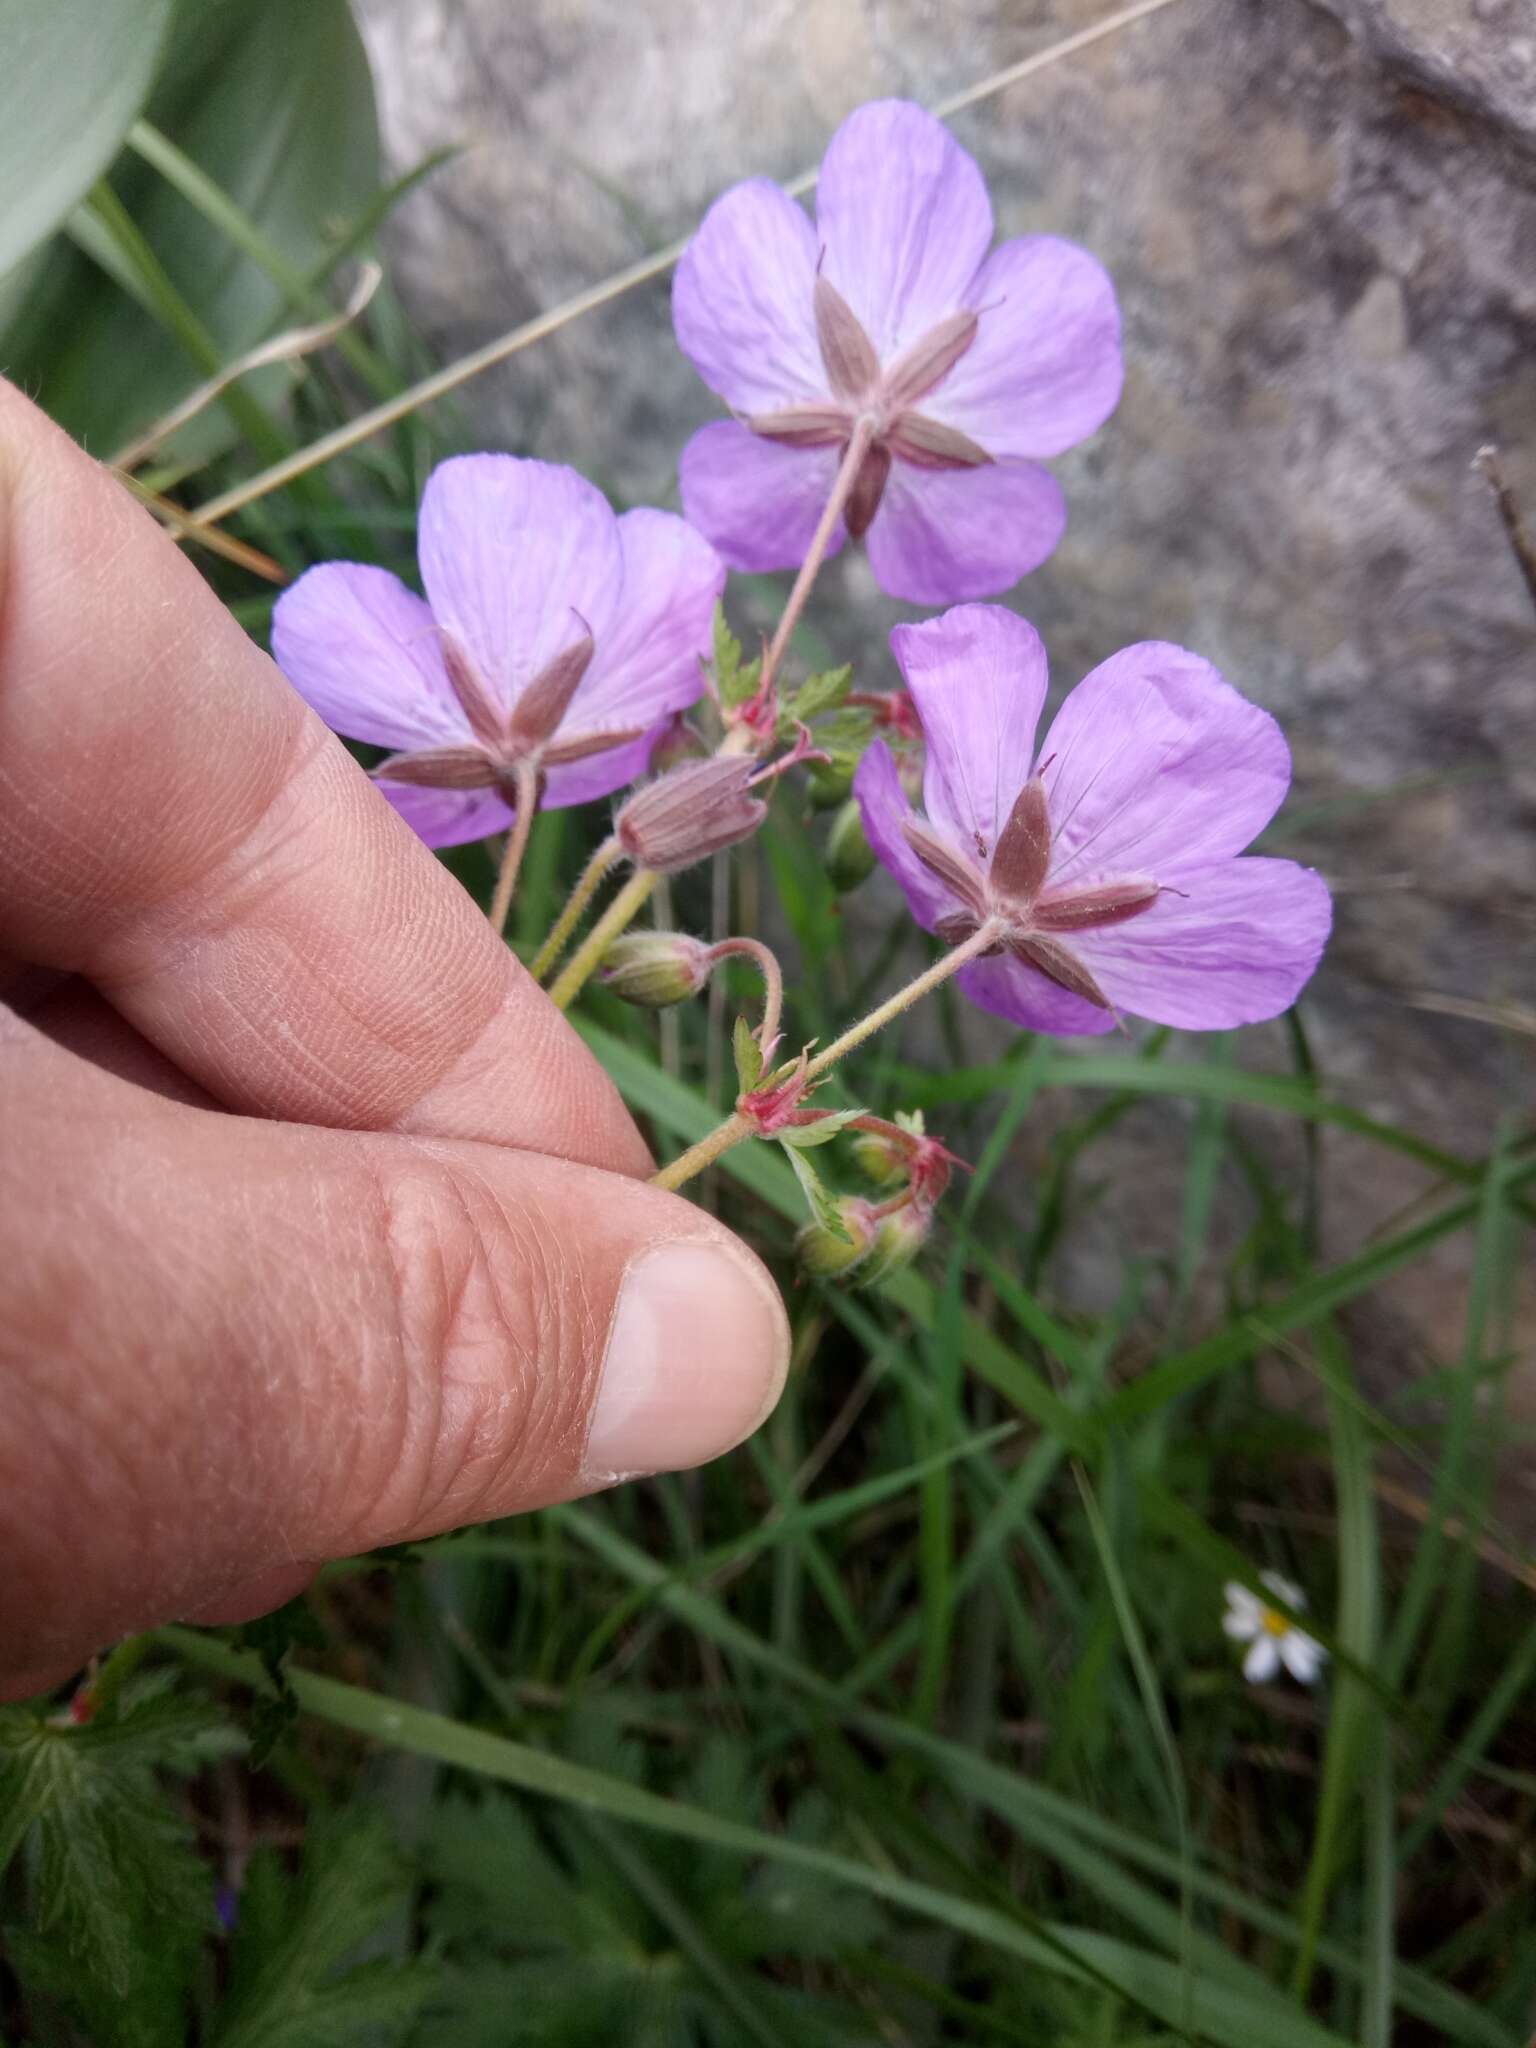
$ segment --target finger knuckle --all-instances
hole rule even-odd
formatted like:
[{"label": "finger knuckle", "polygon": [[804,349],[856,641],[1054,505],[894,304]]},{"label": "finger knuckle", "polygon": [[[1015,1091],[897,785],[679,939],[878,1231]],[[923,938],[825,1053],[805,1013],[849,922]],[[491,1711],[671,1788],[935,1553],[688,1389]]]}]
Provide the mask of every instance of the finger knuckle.
[{"label": "finger knuckle", "polygon": [[370,1543],[447,1528],[553,1495],[579,1460],[586,1407],[586,1379],[597,1331],[578,1265],[556,1225],[533,1205],[515,1208],[485,1177],[423,1157],[415,1167],[389,1170],[378,1185],[378,1235],[387,1300],[385,1360],[358,1492]]}]

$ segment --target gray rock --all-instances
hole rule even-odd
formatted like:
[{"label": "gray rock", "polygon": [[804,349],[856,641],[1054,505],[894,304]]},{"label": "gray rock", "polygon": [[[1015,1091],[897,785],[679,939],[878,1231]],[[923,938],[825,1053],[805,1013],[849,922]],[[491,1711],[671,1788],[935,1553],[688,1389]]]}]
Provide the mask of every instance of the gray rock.
[{"label": "gray rock", "polygon": [[[1536,18],[1532,0],[1184,0],[968,111],[952,124],[988,174],[1002,235],[1049,228],[1088,244],[1115,274],[1125,311],[1129,378],[1121,410],[1091,445],[1060,462],[1073,520],[1060,552],[1010,598],[1043,629],[1063,685],[1126,641],[1165,636],[1201,650],[1286,724],[1299,770],[1284,847],[1325,870],[1338,890],[1338,934],[1307,1006],[1322,1070],[1358,1106],[1469,1154],[1486,1148],[1501,1103],[1529,1094],[1536,1041],[1416,1006],[1422,997],[1536,1005],[1536,619],[1471,458],[1484,440],[1502,443],[1510,476],[1536,510]],[[395,164],[449,141],[467,148],[402,210],[392,246],[418,324],[445,360],[684,232],[719,189],[753,171],[785,177],[813,162],[844,111],[882,93],[935,101],[1108,11],[1080,0],[943,7],[924,0],[519,0],[363,0]],[[667,287],[657,283],[574,325],[466,390],[462,403],[483,439],[576,463],[629,501],[675,503],[675,459],[687,433],[718,410],[671,342]],[[1423,1185],[1417,1169],[1348,1140],[1330,1139],[1328,1237],[1342,1254]],[[1104,1240],[1167,1242],[1179,1120],[1147,1111],[1127,1141],[1125,1186],[1108,1210]],[[898,615],[856,556],[829,572],[813,613],[829,645],[874,684],[894,679],[883,637]],[[1466,1248],[1456,1246],[1400,1283],[1389,1349],[1412,1340],[1407,1369],[1457,1349]],[[740,619],[768,618],[761,592],[733,598]],[[1278,1027],[1243,1050],[1285,1057]]]}]

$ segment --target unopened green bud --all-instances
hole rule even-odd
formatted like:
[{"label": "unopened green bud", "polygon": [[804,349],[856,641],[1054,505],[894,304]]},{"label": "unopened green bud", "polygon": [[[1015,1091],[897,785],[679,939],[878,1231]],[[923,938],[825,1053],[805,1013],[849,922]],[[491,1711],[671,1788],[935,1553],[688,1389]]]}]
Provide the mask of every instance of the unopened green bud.
[{"label": "unopened green bud", "polygon": [[925,1204],[910,1203],[879,1221],[869,1258],[861,1264],[858,1279],[861,1286],[876,1285],[909,1265],[927,1240],[932,1227],[932,1211]]},{"label": "unopened green bud", "polygon": [[833,1278],[849,1273],[869,1255],[875,1243],[877,1226],[871,1218],[869,1204],[856,1197],[846,1197],[834,1204],[839,1228],[816,1220],[804,1226],[797,1236],[796,1247],[800,1262],[807,1272],[816,1277]]},{"label": "unopened green bud", "polygon": [[851,1148],[860,1171],[877,1186],[893,1187],[907,1175],[911,1163],[912,1147],[893,1135],[882,1133],[859,1133]]},{"label": "unopened green bud", "polygon": [[629,934],[617,940],[605,954],[601,970],[601,982],[621,999],[646,1007],[667,1007],[695,996],[707,984],[710,972],[710,949],[697,939],[683,933],[649,932]]},{"label": "unopened green bud", "polygon": [[855,800],[849,799],[843,803],[832,822],[825,845],[825,857],[828,875],[838,893],[850,892],[866,879],[876,864],[876,858],[865,833],[859,806]]}]

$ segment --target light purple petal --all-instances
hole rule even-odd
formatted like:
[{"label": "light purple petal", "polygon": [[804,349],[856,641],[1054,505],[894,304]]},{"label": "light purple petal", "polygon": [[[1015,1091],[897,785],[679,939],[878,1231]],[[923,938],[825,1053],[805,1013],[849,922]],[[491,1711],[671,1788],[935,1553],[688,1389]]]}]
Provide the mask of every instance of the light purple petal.
[{"label": "light purple petal", "polygon": [[954,608],[933,620],[894,627],[889,641],[921,718],[926,744],[924,807],[931,824],[984,871],[1003,827],[1030,775],[1036,728],[1047,692],[1047,655],[1038,634],[1026,620],[998,605],[967,605]]},{"label": "light purple petal", "polygon": [[1156,870],[1166,890],[1146,912],[1124,924],[1076,933],[1071,941],[1108,999],[1120,1010],[1166,1025],[1188,1029],[1223,1029],[1270,1019],[1289,1008],[1317,965],[1331,926],[1331,899],[1321,876],[1290,861],[1251,856],[1199,866]]},{"label": "light purple petal", "polygon": [[970,301],[966,294],[994,238],[992,209],[980,170],[940,121],[911,102],[888,100],[865,104],[850,114],[834,135],[821,165],[816,196],[818,237],[824,249],[823,272],[853,308],[885,361]]},{"label": "light purple petal", "polygon": [[376,780],[375,786],[430,847],[445,847],[479,839],[508,828],[512,820],[512,810],[494,790],[448,790]]},{"label": "light purple petal", "polygon": [[1060,1036],[1101,1035],[1115,1028],[1115,1018],[1087,1000],[1064,989],[1027,963],[1006,954],[977,961],[959,971],[955,978],[958,989],[981,1008],[1031,1030]]},{"label": "light purple petal", "polygon": [[399,751],[469,740],[471,734],[442,662],[439,637],[429,607],[391,573],[374,566],[337,562],[311,568],[277,599],[272,622],[272,654],[290,682],[330,728],[351,738]]},{"label": "light purple petal", "polygon": [[424,491],[419,522],[419,554],[424,585],[439,626],[455,634],[476,661],[494,696],[510,710],[524,686],[587,630],[600,645],[614,615],[624,573],[617,521],[603,494],[571,468],[499,454],[453,457],[435,468]]},{"label": "light purple petal", "polygon": [[670,728],[670,720],[664,719],[628,744],[563,765],[556,764],[547,771],[540,807],[553,810],[596,800],[628,786],[648,774],[653,749]]},{"label": "light purple petal", "polygon": [[1290,752],[1275,720],[1232,688],[1208,661],[1169,643],[1145,642],[1121,651],[1090,673],[1068,696],[1041,747],[1055,843],[1051,885],[1100,873],[1135,872],[1166,880],[1165,868],[1213,861],[1240,853],[1273,816],[1290,784]]},{"label": "light purple petal", "polygon": [[1123,379],[1119,314],[1111,281],[1101,265],[1081,247],[1050,236],[1031,236],[1007,242],[990,255],[973,285],[969,302],[981,315],[975,341],[944,380],[920,405],[921,411],[961,431],[996,456],[1045,458],[1070,448],[1096,430],[1118,403]]},{"label": "light purple petal", "polygon": [[865,834],[878,859],[898,882],[918,923],[931,932],[942,916],[965,907],[919,859],[903,834],[903,820],[914,814],[901,783],[895,759],[884,740],[875,740],[866,751],[854,776],[853,791],[859,805]]},{"label": "light purple petal", "polygon": [[[764,439],[735,422],[718,422],[702,428],[685,446],[679,468],[680,491],[686,519],[707,537],[732,569],[764,572],[800,566],[829,497],[841,457],[838,448],[799,449]],[[840,521],[827,552],[835,555],[846,537]]]},{"label": "light purple petal", "polygon": [[652,726],[695,702],[704,688],[700,658],[710,650],[714,608],[725,583],[726,567],[708,541],[691,524],[671,513],[645,507],[623,515],[617,522],[623,566],[619,599],[609,629],[597,642],[595,655],[574,696],[560,730],[571,737],[594,731]]},{"label": "light purple petal", "polygon": [[897,459],[867,539],[871,567],[880,586],[891,595],[917,604],[936,605],[1002,594],[1046,559],[1058,544],[1067,520],[1061,487],[1049,473],[1032,462],[1005,459],[985,466],[945,470],[925,469]]},{"label": "light purple petal", "polygon": [[733,187],[710,208],[679,263],[673,289],[673,318],[677,341],[707,384],[736,409],[746,412],[776,410],[797,400],[826,396],[828,388],[817,342],[813,304],[817,235],[803,209],[771,181],[757,177]]}]

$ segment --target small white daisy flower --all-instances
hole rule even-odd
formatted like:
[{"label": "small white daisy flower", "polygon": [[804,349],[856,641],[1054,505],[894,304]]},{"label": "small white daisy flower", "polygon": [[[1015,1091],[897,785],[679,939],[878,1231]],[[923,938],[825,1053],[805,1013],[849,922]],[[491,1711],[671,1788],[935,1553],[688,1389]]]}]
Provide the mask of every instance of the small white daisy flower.
[{"label": "small white daisy flower", "polygon": [[[1243,1675],[1253,1685],[1272,1681],[1282,1665],[1300,1684],[1314,1684],[1327,1654],[1321,1644],[1295,1626],[1284,1615],[1237,1582],[1228,1582],[1224,1588],[1228,1608],[1223,1618],[1223,1630],[1233,1640],[1250,1643],[1242,1664]],[[1293,1610],[1304,1610],[1307,1604],[1301,1588],[1278,1573],[1266,1571],[1260,1575],[1262,1582]]]}]

